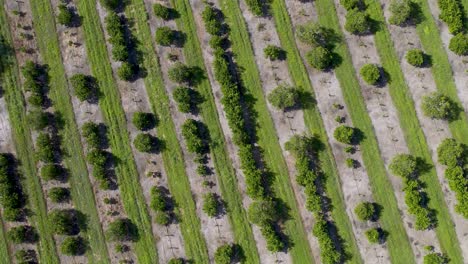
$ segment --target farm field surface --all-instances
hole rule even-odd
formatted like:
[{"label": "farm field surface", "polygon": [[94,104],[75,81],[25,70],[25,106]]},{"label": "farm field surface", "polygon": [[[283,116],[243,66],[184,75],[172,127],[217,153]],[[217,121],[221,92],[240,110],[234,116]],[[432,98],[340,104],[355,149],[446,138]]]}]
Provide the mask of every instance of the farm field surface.
[{"label": "farm field surface", "polygon": [[468,264],[468,0],[25,0],[0,0],[0,263],[80,263],[203,264],[340,263]]}]

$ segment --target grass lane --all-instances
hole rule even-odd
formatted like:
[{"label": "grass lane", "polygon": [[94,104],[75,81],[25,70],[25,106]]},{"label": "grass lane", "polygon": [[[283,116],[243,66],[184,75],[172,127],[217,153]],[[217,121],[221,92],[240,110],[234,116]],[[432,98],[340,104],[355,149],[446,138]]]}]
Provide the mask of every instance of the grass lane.
[{"label": "grass lane", "polygon": [[307,233],[303,225],[292,187],[287,168],[271,117],[270,117],[264,96],[259,74],[254,58],[253,50],[251,45],[247,28],[240,9],[238,1],[226,0],[220,0],[222,10],[230,27],[230,34],[232,42],[232,49],[235,55],[236,62],[242,70],[241,77],[246,90],[256,100],[253,104],[253,109],[256,113],[258,144],[262,149],[265,163],[274,176],[273,188],[276,196],[284,202],[289,207],[291,219],[285,223],[284,232],[292,242],[293,246],[289,251],[294,262],[301,263],[312,263],[314,262],[310,247],[307,238]]},{"label": "grass lane", "polygon": [[460,245],[454,242],[456,235],[454,226],[440,185],[438,179],[425,137],[418,120],[411,95],[405,81],[403,73],[401,70],[398,57],[394,48],[390,33],[385,24],[385,19],[379,1],[368,1],[368,12],[372,18],[381,25],[380,30],[375,33],[375,40],[379,53],[382,65],[391,77],[389,85],[390,94],[393,99],[393,103],[398,110],[398,114],[401,126],[403,130],[409,150],[414,155],[421,158],[432,167],[428,172],[421,175],[421,179],[426,185],[425,189],[429,197],[429,207],[437,210],[437,221],[438,225],[435,230],[442,250],[446,253],[454,263],[463,263],[463,258],[461,252]]},{"label": "grass lane", "polygon": [[401,70],[398,57],[394,48],[390,33],[388,29],[385,25],[385,19],[379,1],[368,1],[368,12],[372,18],[381,25],[380,29],[375,34],[376,45],[378,49],[382,65],[391,77],[389,85],[389,90],[393,100],[392,100],[397,109],[401,126],[405,135],[406,141],[411,153],[415,156],[423,159],[426,163],[432,167],[428,172],[421,175],[420,178],[426,184],[425,189],[430,199],[428,206],[437,211],[437,221],[438,225],[435,230],[437,235],[443,252],[447,253],[453,263],[463,263],[463,258],[461,252],[460,245],[453,240],[456,236],[456,232],[446,203],[442,189],[439,183],[437,175],[425,137],[418,120],[411,95],[405,81],[404,76]]},{"label": "grass lane", "polygon": [[[29,218],[31,224],[36,227],[39,234],[38,253],[38,260],[42,263],[59,263],[51,227],[47,221],[47,209],[36,168],[36,163],[34,155],[34,145],[30,134],[30,130],[26,115],[25,101],[23,95],[19,77],[19,67],[15,58],[13,57],[1,57],[8,60],[9,65],[2,76],[2,86],[7,106],[12,131],[12,135],[16,151],[16,156],[20,163],[20,169],[23,177],[22,184],[25,192],[28,196],[28,204],[33,213]],[[8,26],[7,17],[4,0],[0,0],[0,31],[6,42],[12,45],[12,41]],[[9,261],[1,263],[11,263]]]},{"label": "grass lane", "polygon": [[31,1],[31,6],[38,46],[44,62],[49,66],[50,86],[49,96],[53,102],[54,109],[59,112],[64,123],[63,129],[59,132],[62,138],[62,145],[64,149],[65,162],[70,173],[70,185],[75,208],[85,214],[88,218],[88,226],[83,234],[87,239],[90,245],[87,255],[91,263],[108,263],[109,259],[103,231],[98,215],[93,192],[91,184],[88,176],[88,172],[81,143],[78,127],[76,123],[62,60],[56,31],[55,16],[49,1],[45,0]]},{"label": "grass lane", "polygon": [[[359,128],[364,133],[365,137],[361,144],[362,154],[363,159],[371,184],[374,198],[376,202],[383,206],[384,210],[380,219],[381,226],[390,234],[388,238],[387,243],[391,259],[393,263],[405,263],[403,264],[415,263],[414,254],[411,248],[409,240],[404,227],[393,191],[389,191],[389,186],[392,186],[390,180],[386,177],[394,177],[387,174],[384,163],[381,158],[380,152],[371,121],[368,115],[366,107],[351,59],[346,43],[339,43],[334,51],[342,57],[342,63],[335,70],[343,92],[344,99],[350,111],[351,118],[355,127]],[[336,32],[344,39],[339,22],[333,1],[325,0],[317,0],[316,4],[319,22],[323,25],[332,29]]]},{"label": "grass lane", "polygon": [[[326,147],[321,153],[320,159],[321,161],[321,168],[327,177],[327,193],[333,204],[332,217],[336,224],[339,233],[347,245],[347,250],[351,257],[348,263],[363,263],[360,254],[352,229],[351,223],[345,209],[344,199],[340,189],[341,184],[339,176],[331,150],[329,145],[327,135],[318,108],[314,107],[304,109],[304,120],[311,134],[317,134]],[[288,68],[292,79],[295,85],[304,91],[315,94],[309,79],[307,70],[304,65],[295,41],[295,37],[293,31],[293,26],[285,4],[284,0],[272,2],[272,11],[282,48],[287,52],[287,56]]]},{"label": "grass lane", "polygon": [[143,65],[146,69],[148,74],[144,79],[148,96],[153,110],[158,116],[160,121],[157,129],[158,133],[158,137],[165,141],[166,148],[162,153],[165,170],[168,176],[169,187],[174,198],[177,203],[181,221],[180,226],[184,240],[185,251],[188,258],[198,263],[208,263],[209,258],[205,240],[201,231],[201,224],[196,213],[196,209],[187,175],[185,170],[184,159],[176,134],[177,133],[169,110],[169,99],[165,91],[162,75],[152,42],[152,38],[145,7],[142,0],[132,0],[130,5],[127,8],[127,16],[133,20],[134,24],[133,32],[140,44],[138,48],[142,53],[143,61]]},{"label": "grass lane", "polygon": [[[237,182],[236,176],[231,162],[227,153],[226,144],[221,127],[209,80],[205,79],[197,86],[197,90],[201,93],[205,100],[200,106],[201,114],[204,122],[208,127],[210,133],[211,143],[210,148],[213,160],[218,177],[219,186],[222,192],[223,200],[227,203],[226,205],[228,214],[236,242],[243,248],[246,259],[248,263],[259,263],[259,257],[251,226],[248,221],[246,212],[243,207],[241,194]],[[197,30],[189,0],[172,1],[173,5],[181,14],[180,19],[177,20],[178,28],[186,34],[186,41],[184,47],[184,53],[187,64],[193,66],[197,66],[204,69],[203,56],[197,34]]]},{"label": "grass lane", "polygon": [[7,230],[4,230],[4,226],[5,228],[3,220],[4,219],[0,220],[0,262],[3,263],[11,263],[11,261],[8,248],[8,244],[5,231]]}]

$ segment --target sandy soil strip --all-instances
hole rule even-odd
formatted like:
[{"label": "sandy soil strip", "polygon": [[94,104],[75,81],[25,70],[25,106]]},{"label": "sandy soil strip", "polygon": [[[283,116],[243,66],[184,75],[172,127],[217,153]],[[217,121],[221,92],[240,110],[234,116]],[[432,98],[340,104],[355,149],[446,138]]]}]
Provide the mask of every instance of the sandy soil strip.
[{"label": "sandy soil strip", "polygon": [[[374,227],[379,227],[378,223],[368,222],[361,222],[355,217],[354,208],[360,203],[366,201],[373,202],[372,192],[366,170],[363,165],[353,169],[347,167],[345,162],[347,158],[352,158],[363,164],[362,157],[359,150],[354,154],[347,154],[343,151],[345,146],[334,139],[333,133],[335,128],[340,125],[334,120],[338,116],[345,117],[345,125],[352,126],[352,122],[348,115],[348,111],[340,89],[340,85],[333,71],[327,72],[317,71],[310,67],[304,58],[310,48],[299,41],[296,41],[300,52],[309,73],[310,78],[316,94],[319,110],[323,119],[325,128],[327,132],[329,143],[332,149],[340,176],[342,190],[344,195],[346,210],[351,219],[354,234],[362,257],[365,263],[376,263],[380,261],[389,261],[389,254],[385,245],[377,245],[369,244],[364,233],[367,229]],[[294,26],[301,25],[313,20],[317,17],[316,11],[314,6],[311,2],[285,1]],[[342,109],[335,107],[340,104]]]},{"label": "sandy soil strip", "polygon": [[[363,97],[366,103],[368,112],[372,122],[379,145],[381,155],[387,168],[392,158],[396,155],[402,153],[410,153],[404,140],[404,135],[399,125],[398,115],[388,91],[388,87],[386,84],[380,87],[374,87],[367,84],[359,77],[358,78],[362,88]],[[404,193],[402,190],[402,183],[401,179],[389,173],[388,177],[391,180],[405,226],[408,235],[418,263],[424,255],[424,245],[433,245],[438,247],[435,232],[431,230],[422,231],[418,231],[413,228],[414,224],[414,218],[407,213],[407,207],[404,200]],[[370,63],[380,64],[379,56],[375,44],[374,39],[372,35],[359,37],[349,34],[344,28],[346,10],[335,0],[335,3],[343,33],[345,34],[345,39],[350,50],[353,64],[357,73],[363,65]]]},{"label": "sandy soil strip", "polygon": [[[202,177],[197,174],[196,169],[198,164],[194,162],[195,155],[188,152],[186,144],[181,132],[181,128],[183,124],[188,118],[203,121],[200,116],[191,114],[185,114],[178,111],[177,105],[172,96],[172,92],[179,85],[169,80],[168,75],[168,70],[175,64],[166,57],[171,54],[177,55],[179,61],[184,62],[183,49],[175,47],[164,47],[157,44],[156,53],[158,54],[164,81],[166,83],[165,87],[170,99],[170,112],[177,131],[177,137],[180,143],[184,158],[186,170],[190,183],[193,196],[196,204],[197,214],[201,221],[202,232],[207,242],[208,251],[211,259],[212,259],[217,248],[226,243],[233,243],[234,239],[229,220],[226,214],[220,216],[215,218],[208,217],[202,210],[203,202],[203,194],[208,192],[202,184],[206,177]],[[152,6],[158,2],[167,6],[171,6],[169,1],[165,1],[145,0],[146,7],[150,17],[150,27],[153,36],[157,28],[163,26],[167,26],[174,30],[178,30],[175,21],[164,21],[155,17]],[[209,157],[207,166],[212,169],[213,173],[206,178],[216,184],[208,191],[221,196],[212,160]]]},{"label": "sandy soil strip", "polygon": [[[436,85],[430,68],[416,68],[407,63],[404,57],[407,51],[414,48],[423,49],[415,27],[400,27],[388,24],[388,27],[394,42],[394,46],[400,59],[400,66],[412,95],[419,120],[428,142],[439,180],[443,190],[445,199],[451,215],[452,221],[454,222],[458,240],[463,253],[464,258],[468,260],[468,234],[466,233],[468,229],[468,222],[461,216],[455,212],[454,207],[457,201],[453,192],[452,193],[444,176],[445,167],[438,163],[437,158],[437,148],[443,139],[452,137],[447,121],[433,119],[426,117],[422,112],[421,107],[422,97],[430,93],[437,91]],[[390,17],[389,5],[383,5],[384,9],[384,14],[387,19]]]},{"label": "sandy soil strip", "polygon": [[448,59],[451,65],[453,78],[456,86],[457,87],[458,97],[462,103],[465,113],[468,113],[468,90],[466,88],[468,81],[468,56],[459,56],[452,52],[448,48],[450,40],[453,36],[449,32],[447,24],[439,19],[440,11],[438,5],[438,1],[427,1],[436,24],[439,30],[440,35],[442,42],[447,54]]}]

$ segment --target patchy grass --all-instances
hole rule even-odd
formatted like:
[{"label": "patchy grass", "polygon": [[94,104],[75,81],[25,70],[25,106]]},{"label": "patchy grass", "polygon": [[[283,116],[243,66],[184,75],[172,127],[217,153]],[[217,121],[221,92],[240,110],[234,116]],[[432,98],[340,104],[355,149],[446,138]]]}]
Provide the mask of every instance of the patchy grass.
[{"label": "patchy grass", "polygon": [[[394,177],[387,174],[384,164],[382,159],[375,157],[381,157],[378,143],[373,130],[372,123],[368,115],[361,91],[351,59],[349,52],[345,43],[341,43],[333,50],[342,57],[342,63],[335,70],[343,92],[344,99],[350,111],[350,115],[354,125],[364,133],[365,137],[361,144],[362,154],[363,159],[370,181],[374,198],[376,202],[383,206],[382,216],[380,221],[382,228],[389,232],[387,243],[392,262],[397,263],[415,263],[414,257],[409,240],[404,228],[394,193],[388,190],[391,183],[387,177]],[[317,0],[316,5],[319,16],[319,22],[323,25],[332,29],[343,37],[333,2],[325,0]]]},{"label": "patchy grass", "polygon": [[259,73],[255,63],[253,51],[244,19],[240,10],[238,1],[234,1],[220,0],[221,7],[226,17],[226,20],[230,27],[230,35],[232,42],[232,48],[238,65],[242,70],[241,77],[247,92],[254,98],[253,109],[256,115],[257,127],[258,143],[263,151],[264,160],[266,165],[274,175],[274,179],[273,186],[276,196],[284,202],[289,207],[291,219],[285,223],[284,231],[288,237],[292,242],[293,246],[289,251],[294,262],[303,263],[314,263],[307,237],[307,233],[303,225],[299,211],[296,203],[287,168],[277,137],[273,123],[268,111],[261,84]]},{"label": "patchy grass", "polygon": [[[222,195],[228,209],[228,214],[233,230],[235,238],[235,242],[239,244],[244,251],[245,256],[248,263],[259,263],[259,258],[251,226],[247,218],[246,212],[243,207],[241,194],[237,182],[236,176],[230,159],[227,154],[226,143],[222,132],[216,107],[209,80],[205,78],[196,88],[206,100],[202,103],[200,107],[204,123],[207,125],[210,133],[211,143],[210,148],[216,171],[218,176],[218,180]],[[188,65],[197,66],[204,69],[203,56],[198,39],[196,26],[189,1],[186,0],[182,1],[172,1],[173,5],[181,14],[180,19],[177,20],[178,28],[185,33],[187,38],[184,47],[185,58]]]},{"label": "patchy grass", "polygon": [[[12,135],[16,150],[16,156],[20,163],[20,167],[23,178],[22,182],[24,190],[27,193],[29,206],[33,213],[29,218],[30,223],[36,227],[40,235],[37,246],[38,250],[38,258],[41,263],[59,263],[54,240],[52,234],[52,230],[47,220],[47,209],[38,175],[36,169],[36,164],[33,151],[34,147],[30,133],[29,125],[26,116],[25,101],[22,92],[21,85],[19,79],[19,71],[16,59],[13,57],[2,57],[2,59],[7,59],[10,66],[6,70],[1,81],[9,114],[9,118],[12,130]],[[3,25],[0,29],[0,33],[9,44],[12,45],[11,37],[8,26],[6,10],[4,8],[4,0],[0,0],[0,24]],[[8,259],[7,261],[1,263],[11,263]]]},{"label": "patchy grass", "polygon": [[[349,263],[363,263],[354,237],[350,220],[346,212],[343,196],[340,189],[340,179],[328,141],[327,135],[318,109],[314,107],[305,109],[304,114],[305,123],[311,133],[319,136],[326,147],[322,152],[320,157],[322,169],[327,176],[327,193],[333,204],[332,217],[334,219],[340,235],[344,240],[347,246],[346,250],[350,255]],[[309,79],[307,70],[304,65],[295,41],[292,24],[284,1],[274,1],[272,5],[272,11],[281,43],[282,48],[287,52],[287,59],[290,74],[295,85],[306,92],[314,93],[312,86]]]}]

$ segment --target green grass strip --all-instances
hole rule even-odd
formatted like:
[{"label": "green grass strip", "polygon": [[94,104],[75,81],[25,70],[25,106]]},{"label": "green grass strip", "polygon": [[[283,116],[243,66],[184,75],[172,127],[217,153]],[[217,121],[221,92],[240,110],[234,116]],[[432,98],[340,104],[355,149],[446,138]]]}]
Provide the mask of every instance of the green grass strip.
[{"label": "green grass strip", "polygon": [[4,224],[3,220],[4,219],[0,220],[0,259],[1,263],[11,263],[8,247],[8,245],[6,235],[4,228],[5,227]]},{"label": "green grass strip", "polygon": [[118,162],[115,169],[118,180],[118,184],[123,204],[128,217],[135,223],[138,228],[140,238],[135,244],[135,252],[140,263],[157,263],[158,260],[154,237],[152,232],[151,221],[139,181],[139,176],[133,156],[128,133],[126,120],[124,111],[121,105],[120,94],[112,74],[111,64],[108,55],[105,42],[104,34],[101,27],[99,16],[97,12],[95,0],[80,0],[77,5],[80,15],[83,16],[82,20],[87,53],[92,73],[98,80],[99,86],[104,95],[99,100],[100,107],[107,125],[108,131],[108,136],[112,152]]},{"label": "green grass strip", "polygon": [[[344,42],[337,45],[334,51],[341,56],[343,61],[340,66],[335,69],[336,74],[341,86],[344,98],[349,110],[354,126],[363,131],[365,138],[360,145],[362,150],[362,156],[371,184],[374,198],[376,202],[383,206],[384,210],[380,219],[381,226],[390,234],[388,238],[387,243],[392,263],[415,263],[414,254],[410,245],[410,242],[404,228],[394,193],[392,192],[391,183],[388,177],[394,177],[387,174],[384,164],[382,160],[377,140],[374,133],[372,123],[368,115],[366,107],[356,75],[349,52]],[[336,32],[344,39],[344,36],[341,30],[338,18],[333,1],[325,0],[316,0],[316,5],[318,14],[319,22],[323,25],[332,29]]]},{"label": "green grass strip", "polygon": [[[9,57],[2,57],[2,59],[7,59],[11,67],[7,67],[2,77],[2,86],[8,110],[11,127],[12,136],[16,150],[16,156],[20,163],[20,167],[23,178],[22,182],[25,192],[28,196],[28,201],[30,208],[33,213],[29,218],[30,223],[36,227],[39,234],[39,243],[37,244],[39,259],[40,263],[59,263],[51,227],[47,221],[47,209],[38,175],[36,169],[36,164],[34,156],[34,147],[30,132],[29,124],[26,118],[26,113],[25,102],[22,91],[19,76],[19,70],[17,62],[14,56]],[[0,0],[0,33],[8,44],[13,44],[9,30],[4,0]],[[11,263],[9,261],[1,263]]]},{"label": "green grass strip", "polygon": [[382,65],[390,76],[389,89],[392,100],[398,112],[401,127],[402,127],[409,150],[415,156],[421,158],[432,167],[428,172],[421,175],[420,178],[426,184],[425,189],[430,199],[428,206],[437,211],[437,228],[435,229],[442,251],[447,254],[454,263],[462,263],[463,259],[459,243],[455,243],[456,232],[440,185],[438,179],[425,137],[418,120],[411,95],[405,81],[404,76],[401,70],[398,57],[394,48],[390,33],[388,29],[385,25],[385,19],[379,1],[367,1],[368,5],[367,10],[371,18],[378,22],[381,25],[375,35],[375,40],[379,53]]},{"label": "green grass strip", "polygon": [[253,49],[251,45],[247,28],[240,9],[238,1],[226,0],[220,0],[222,10],[230,27],[230,34],[232,42],[232,49],[235,55],[236,62],[242,70],[241,77],[246,90],[255,98],[253,109],[256,115],[258,143],[263,151],[263,155],[266,166],[273,173],[274,177],[273,187],[276,195],[281,200],[289,207],[291,219],[285,223],[284,232],[292,242],[293,247],[289,251],[291,255],[293,262],[302,263],[313,263],[314,261],[307,238],[307,233],[302,222],[288,173],[287,166],[284,160],[272,120],[269,114],[266,102],[263,93],[262,85],[254,57]]},{"label": "green grass strip", "polygon": [[[420,1],[420,4],[423,17],[422,21],[418,24],[416,28],[425,52],[432,58],[432,71],[436,85],[439,91],[445,94],[460,105],[462,105],[458,97],[457,90],[453,77],[451,66],[448,59],[447,54],[443,46],[436,23],[431,14],[431,11],[427,2],[425,1]],[[465,144],[468,144],[468,124],[466,115],[464,111],[462,111],[457,120],[450,122],[449,126],[453,136],[457,140]]]},{"label": "green grass strip", "polygon": [[[345,209],[344,199],[340,189],[341,184],[339,176],[329,144],[325,128],[318,108],[314,107],[304,109],[304,120],[311,134],[318,135],[326,147],[321,153],[320,159],[321,163],[320,165],[327,178],[327,193],[333,204],[332,217],[336,224],[340,235],[346,244],[351,258],[348,263],[362,263],[361,256],[352,231],[352,226]],[[284,1],[281,1],[273,1],[272,6],[272,11],[276,24],[277,31],[281,42],[282,47],[287,53],[287,59],[289,72],[295,85],[304,91],[315,94],[309,79],[307,70],[303,62],[295,41],[295,37],[293,31],[293,26]]]},{"label": "green grass strip", "polygon": [[85,214],[88,218],[88,227],[84,234],[90,245],[87,255],[91,263],[109,263],[109,258],[103,232],[96,208],[93,190],[89,178],[86,164],[78,130],[69,93],[68,86],[59,46],[55,23],[55,16],[50,3],[48,0],[39,0],[35,1],[31,1],[31,6],[35,31],[37,35],[37,42],[44,62],[49,66],[50,84],[50,90],[49,95],[53,103],[54,109],[60,113],[65,125],[60,132],[65,155],[64,156],[67,167],[70,172],[70,184],[75,208]]},{"label": "green grass strip", "polygon": [[144,80],[153,111],[158,114],[160,121],[158,128],[158,137],[165,142],[166,148],[162,153],[165,169],[168,176],[169,187],[178,207],[181,221],[180,226],[182,234],[184,238],[184,246],[187,257],[198,263],[208,263],[209,256],[205,241],[201,231],[201,223],[196,213],[196,209],[185,168],[183,155],[177,138],[177,134],[169,108],[169,99],[165,90],[160,68],[152,44],[152,38],[145,7],[143,1],[139,0],[132,0],[130,5],[127,8],[127,15],[134,23],[134,27],[133,32],[139,43],[139,49],[142,53],[144,67],[148,73]]},{"label": "green grass strip", "polygon": [[[218,177],[219,186],[228,211],[228,215],[234,233],[235,241],[243,248],[244,254],[248,263],[259,263],[259,257],[251,226],[249,223],[246,212],[243,207],[241,193],[240,193],[232,163],[227,154],[226,143],[222,132],[216,107],[209,80],[205,79],[197,86],[197,90],[201,93],[205,100],[200,106],[201,113],[204,122],[207,126],[210,134],[211,142],[210,146],[212,157]],[[184,47],[185,58],[188,65],[195,66],[205,69],[203,61],[203,56],[197,35],[197,31],[193,13],[188,0],[181,1],[172,1],[173,5],[181,14],[180,19],[177,20],[178,28],[186,34],[186,41]]]}]

